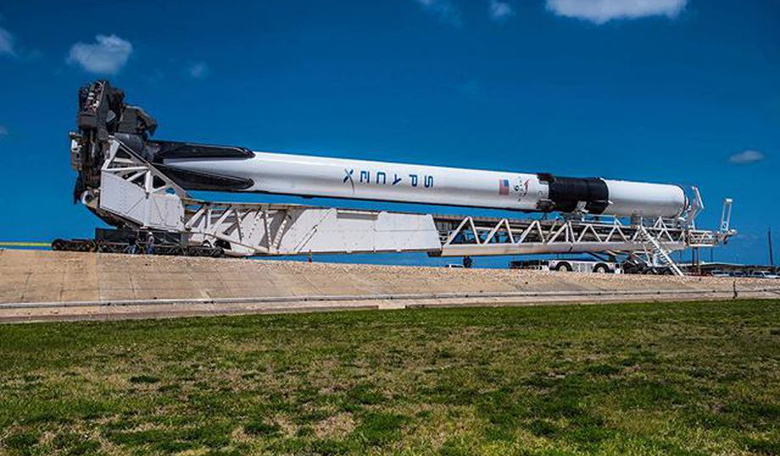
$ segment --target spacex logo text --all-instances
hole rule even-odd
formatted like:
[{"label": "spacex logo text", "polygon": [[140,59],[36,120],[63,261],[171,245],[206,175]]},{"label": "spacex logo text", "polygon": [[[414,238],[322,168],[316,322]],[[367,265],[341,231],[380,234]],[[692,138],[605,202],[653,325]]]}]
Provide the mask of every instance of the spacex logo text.
[{"label": "spacex logo text", "polygon": [[395,173],[388,173],[381,171],[359,170],[356,177],[354,169],[345,169],[345,175],[342,182],[345,183],[349,182],[354,188],[355,180],[357,177],[358,183],[362,183],[374,185],[391,185],[393,186],[401,184],[406,180],[411,187],[417,187],[421,185],[425,188],[433,188],[434,184],[434,177],[431,175],[423,175],[413,174],[403,175]]}]

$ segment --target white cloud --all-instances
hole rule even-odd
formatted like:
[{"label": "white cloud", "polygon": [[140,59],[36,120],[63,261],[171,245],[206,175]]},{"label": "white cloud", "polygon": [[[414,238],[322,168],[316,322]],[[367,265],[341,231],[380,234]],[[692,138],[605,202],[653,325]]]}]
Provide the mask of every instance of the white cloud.
[{"label": "white cloud", "polygon": [[416,0],[425,10],[436,16],[442,21],[458,27],[460,27],[462,23],[460,10],[449,0]]},{"label": "white cloud", "polygon": [[490,18],[498,22],[503,21],[507,19],[515,14],[514,10],[510,4],[508,3],[497,0],[490,0],[489,5],[489,14]]},{"label": "white cloud", "polygon": [[69,55],[67,59],[67,63],[77,63],[85,70],[92,73],[107,74],[116,74],[127,62],[133,50],[131,43],[113,34],[108,36],[104,35],[96,35],[96,43],[89,44],[85,43],[76,43],[71,47]]},{"label": "white cloud", "polygon": [[728,160],[733,163],[740,164],[751,163],[763,160],[765,158],[764,154],[758,151],[754,150],[745,150],[745,151],[732,155]]},{"label": "white cloud", "polygon": [[0,136],[6,136],[10,133],[9,132],[8,128],[2,125],[0,125]]},{"label": "white cloud", "polygon": [[5,54],[16,55],[14,48],[14,39],[10,32],[0,27],[0,55]]},{"label": "white cloud", "polygon": [[686,5],[687,0],[546,0],[547,9],[561,16],[583,19],[599,24],[618,19],[630,19],[648,16],[666,16],[670,18],[676,17]]},{"label": "white cloud", "polygon": [[189,76],[196,79],[200,79],[206,77],[210,71],[208,65],[203,61],[193,63],[188,69]]}]

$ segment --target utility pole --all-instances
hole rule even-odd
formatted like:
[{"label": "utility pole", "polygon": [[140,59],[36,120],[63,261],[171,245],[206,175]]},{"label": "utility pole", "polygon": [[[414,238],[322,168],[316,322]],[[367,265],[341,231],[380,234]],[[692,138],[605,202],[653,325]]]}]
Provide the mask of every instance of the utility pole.
[{"label": "utility pole", "polygon": [[773,260],[773,246],[771,232],[771,227],[770,227],[767,232],[768,236],[769,258],[769,266],[773,268],[774,267]]}]

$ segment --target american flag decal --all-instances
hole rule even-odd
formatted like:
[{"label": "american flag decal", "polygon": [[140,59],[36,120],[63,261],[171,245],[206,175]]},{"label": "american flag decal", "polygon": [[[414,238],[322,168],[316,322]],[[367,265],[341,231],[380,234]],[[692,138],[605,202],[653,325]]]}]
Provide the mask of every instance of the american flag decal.
[{"label": "american flag decal", "polygon": [[509,193],[509,180],[505,179],[499,179],[499,195],[508,195]]}]

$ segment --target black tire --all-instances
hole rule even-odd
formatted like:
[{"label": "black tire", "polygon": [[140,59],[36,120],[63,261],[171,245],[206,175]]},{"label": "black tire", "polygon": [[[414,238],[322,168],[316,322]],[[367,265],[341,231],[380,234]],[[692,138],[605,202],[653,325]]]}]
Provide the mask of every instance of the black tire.
[{"label": "black tire", "polygon": [[62,239],[55,239],[51,244],[51,246],[52,250],[59,251],[66,250],[65,245],[66,245],[66,241]]},{"label": "black tire", "polygon": [[96,249],[95,242],[88,240],[75,240],[71,242],[72,250],[80,252],[94,252]]},{"label": "black tire", "polygon": [[561,272],[570,272],[573,270],[572,266],[568,263],[564,262],[556,265],[555,270]]},{"label": "black tire", "polygon": [[593,272],[596,273],[604,273],[604,274],[609,272],[609,267],[608,269],[607,265],[602,264],[598,264],[594,267]]}]

